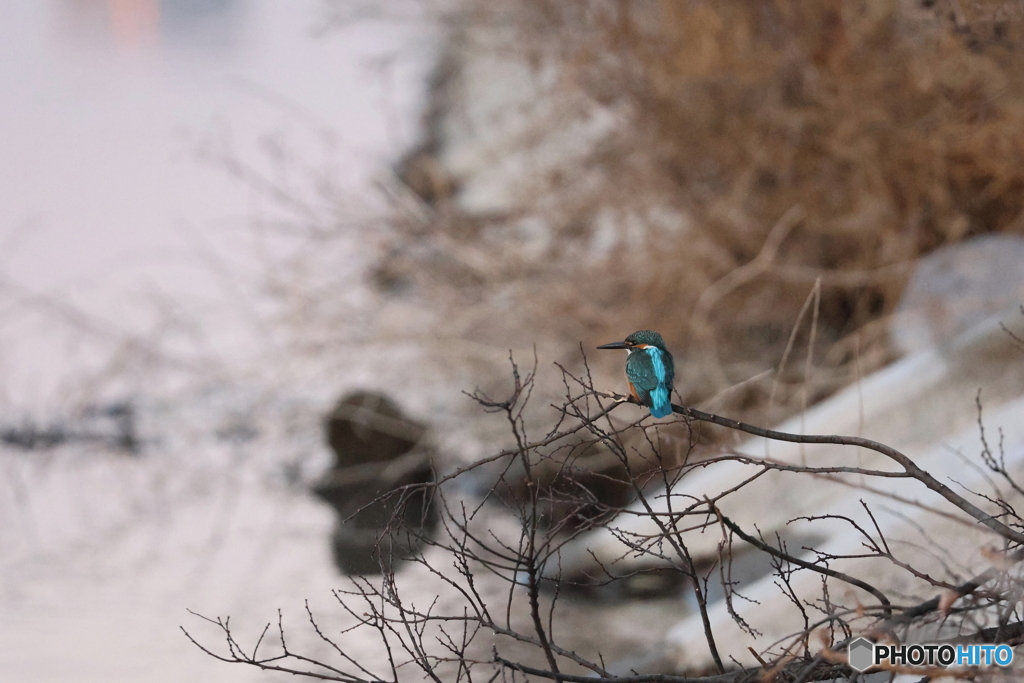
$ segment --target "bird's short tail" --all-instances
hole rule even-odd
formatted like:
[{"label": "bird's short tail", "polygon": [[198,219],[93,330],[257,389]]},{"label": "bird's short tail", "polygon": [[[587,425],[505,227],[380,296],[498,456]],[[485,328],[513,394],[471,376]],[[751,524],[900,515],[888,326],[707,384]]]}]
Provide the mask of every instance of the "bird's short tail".
[{"label": "bird's short tail", "polygon": [[660,386],[651,393],[651,399],[650,414],[656,418],[663,418],[673,413],[668,388]]}]

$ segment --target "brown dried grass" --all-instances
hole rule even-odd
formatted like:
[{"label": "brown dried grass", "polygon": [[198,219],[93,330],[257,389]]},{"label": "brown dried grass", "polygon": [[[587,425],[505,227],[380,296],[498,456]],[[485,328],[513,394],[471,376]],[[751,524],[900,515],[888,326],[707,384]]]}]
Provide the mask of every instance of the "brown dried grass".
[{"label": "brown dried grass", "polygon": [[[940,246],[993,231],[1024,231],[1024,15],[1016,2],[839,0],[599,1],[520,0],[500,4],[476,0],[455,17],[453,50],[488,34],[487,49],[541,68],[556,64],[559,75],[553,96],[610,108],[623,121],[578,163],[536,179],[506,216],[476,216],[458,208],[459,186],[438,162],[437,120],[452,103],[448,85],[458,77],[458,59],[449,59],[436,89],[433,133],[404,175],[426,201],[415,219],[399,220],[386,243],[375,275],[383,291],[404,291],[438,310],[440,323],[428,333],[450,348],[457,342],[501,349],[543,339],[572,357],[580,343],[613,341],[638,328],[659,329],[679,356],[681,396],[692,404],[717,396],[716,410],[773,420],[852,381],[891,358],[884,329],[914,259]],[[539,252],[522,234],[523,220],[539,217],[548,233]],[[769,368],[778,368],[785,355],[789,360],[777,376],[727,389]],[[565,122],[556,118],[538,126],[530,145]],[[613,224],[611,247],[599,248],[602,221]]]}]

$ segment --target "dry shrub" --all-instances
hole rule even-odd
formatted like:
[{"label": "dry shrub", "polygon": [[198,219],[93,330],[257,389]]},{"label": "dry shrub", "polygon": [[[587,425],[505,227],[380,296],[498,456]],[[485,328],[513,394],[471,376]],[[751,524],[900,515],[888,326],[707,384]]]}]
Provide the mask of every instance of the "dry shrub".
[{"label": "dry shrub", "polygon": [[[443,322],[430,335],[502,348],[546,339],[574,354],[580,340],[606,343],[641,327],[660,330],[681,359],[678,386],[685,401],[697,403],[782,362],[791,344],[787,367],[773,379],[749,383],[720,397],[715,409],[775,420],[889,360],[884,321],[892,310],[915,258],[945,244],[994,231],[1024,232],[1024,24],[1018,4],[1006,1],[760,0],[589,1],[527,0],[499,4],[473,0],[454,18],[452,45],[441,66],[425,146],[406,161],[404,177],[426,202],[415,218],[397,222],[375,271],[380,288],[430,303]],[[531,65],[539,93],[564,105],[518,138],[523,148],[542,148],[545,138],[598,110],[613,112],[616,124],[594,144],[519,183],[512,209],[494,215],[471,211],[459,199],[465,180],[446,167],[444,120],[457,113],[464,63],[472,50]]]}]

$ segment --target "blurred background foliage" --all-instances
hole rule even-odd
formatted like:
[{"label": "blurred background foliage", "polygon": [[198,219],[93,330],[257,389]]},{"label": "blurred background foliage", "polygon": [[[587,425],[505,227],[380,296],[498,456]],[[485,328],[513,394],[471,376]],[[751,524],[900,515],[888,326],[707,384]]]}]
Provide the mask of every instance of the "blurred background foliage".
[{"label": "blurred background foliage", "polygon": [[[758,421],[780,419],[887,363],[894,355],[886,326],[917,258],[942,246],[994,231],[1024,233],[1024,9],[1005,0],[685,0],[514,1],[497,3],[469,0],[447,16],[451,35],[436,72],[423,142],[398,167],[402,188],[394,192],[400,211],[379,240],[372,281],[383,300],[409,302],[438,314],[420,334],[437,342],[438,356],[456,354],[462,361],[482,350],[538,347],[553,350],[544,360],[578,360],[579,346],[616,340],[639,328],[658,329],[677,356],[677,386],[684,401]],[[511,63],[528,74],[519,93],[486,101]],[[489,140],[494,154],[473,163],[460,150],[461,139]],[[478,178],[500,170],[501,200],[488,200]],[[620,358],[599,357],[598,369],[619,372]],[[518,106],[517,123],[502,125]]]}]

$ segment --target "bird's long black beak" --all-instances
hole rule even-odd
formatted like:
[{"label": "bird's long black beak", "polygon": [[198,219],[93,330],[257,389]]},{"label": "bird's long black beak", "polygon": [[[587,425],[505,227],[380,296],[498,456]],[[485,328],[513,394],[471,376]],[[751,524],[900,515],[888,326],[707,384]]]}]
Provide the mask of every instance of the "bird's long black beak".
[{"label": "bird's long black beak", "polygon": [[598,349],[625,349],[630,347],[626,342],[620,341],[606,344],[595,347]]}]

